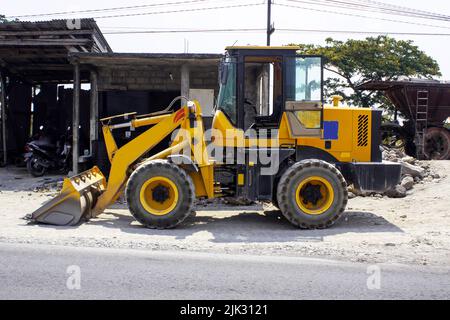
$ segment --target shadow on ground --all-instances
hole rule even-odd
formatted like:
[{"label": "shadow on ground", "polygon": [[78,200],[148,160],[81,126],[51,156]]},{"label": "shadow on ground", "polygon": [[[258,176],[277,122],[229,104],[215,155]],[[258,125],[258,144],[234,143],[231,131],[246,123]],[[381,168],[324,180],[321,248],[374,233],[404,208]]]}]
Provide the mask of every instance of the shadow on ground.
[{"label": "shadow on ground", "polygon": [[[325,236],[350,233],[404,232],[399,228],[382,217],[369,212],[347,211],[342,219],[330,228],[322,230],[302,230],[291,225],[277,209],[272,211],[249,212],[239,213],[225,216],[213,213],[209,216],[202,215],[188,218],[183,224],[174,229],[160,230],[148,229],[137,223],[131,215],[108,211],[103,214],[98,218],[87,222],[88,225],[119,229],[123,232],[133,234],[173,238],[183,240],[201,233],[208,237],[198,239],[215,243],[292,242],[321,242]],[[42,226],[53,228],[61,228],[52,226]]]}]

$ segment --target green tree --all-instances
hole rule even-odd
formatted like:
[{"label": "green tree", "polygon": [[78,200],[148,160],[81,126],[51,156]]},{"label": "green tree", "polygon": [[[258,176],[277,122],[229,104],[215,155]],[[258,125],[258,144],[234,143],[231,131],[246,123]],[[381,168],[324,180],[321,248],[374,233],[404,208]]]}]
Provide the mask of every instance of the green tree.
[{"label": "green tree", "polygon": [[328,38],[325,46],[319,46],[307,44],[300,44],[301,52],[305,54],[318,54],[325,57],[325,68],[336,76],[325,80],[325,96],[329,97],[336,94],[343,96],[347,103],[358,106],[368,106],[381,105],[387,108],[393,107],[381,92],[369,92],[356,90],[357,86],[370,80],[396,80],[404,76],[408,77],[429,78],[441,75],[438,63],[410,41],[397,40],[387,36],[369,37],[364,40],[350,40],[343,42]]},{"label": "green tree", "polygon": [[13,20],[11,20],[7,19],[5,15],[1,15],[0,13],[0,23],[13,22],[20,21],[17,18]]}]

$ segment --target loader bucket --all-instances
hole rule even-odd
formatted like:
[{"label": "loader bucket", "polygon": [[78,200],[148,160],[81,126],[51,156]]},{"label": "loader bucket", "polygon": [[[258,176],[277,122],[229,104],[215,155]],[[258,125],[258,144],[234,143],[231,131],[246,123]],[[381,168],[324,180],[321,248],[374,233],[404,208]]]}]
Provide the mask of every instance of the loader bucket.
[{"label": "loader bucket", "polygon": [[76,224],[84,217],[89,218],[91,211],[95,204],[99,195],[106,189],[106,178],[96,166],[91,169],[80,174],[69,178],[64,179],[62,190],[59,195],[45,203],[43,206],[25,217],[27,220],[47,224],[65,226],[71,226]]}]

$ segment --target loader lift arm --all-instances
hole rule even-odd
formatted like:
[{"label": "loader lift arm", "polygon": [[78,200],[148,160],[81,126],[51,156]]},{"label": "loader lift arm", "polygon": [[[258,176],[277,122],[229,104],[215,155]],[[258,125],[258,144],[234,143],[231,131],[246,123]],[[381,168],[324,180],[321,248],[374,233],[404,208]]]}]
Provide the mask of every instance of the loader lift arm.
[{"label": "loader lift arm", "polygon": [[[26,217],[27,219],[38,222],[62,225],[75,225],[83,216],[90,218],[98,216],[111,204],[115,202],[122,193],[130,175],[134,169],[133,165],[137,164],[138,160],[150,151],[177,128],[183,129],[176,136],[170,147],[144,160],[144,162],[153,160],[166,158],[172,154],[176,154],[183,150],[188,150],[192,159],[200,170],[198,175],[201,183],[208,197],[213,197],[214,191],[212,176],[213,168],[205,152],[206,148],[203,138],[203,129],[201,109],[198,102],[189,102],[188,105],[172,113],[140,118],[135,117],[135,113],[122,115],[101,119],[104,139],[111,166],[108,182],[97,167],[70,178],[64,180],[64,187],[59,197],[51,200],[42,207]],[[150,126],[149,129],[119,148],[113,136],[113,130],[121,128],[136,128]],[[121,117],[126,119],[133,117],[130,121],[118,124],[111,124],[112,119]],[[73,199],[70,203],[64,199]]]},{"label": "loader lift arm", "polygon": [[[111,164],[110,174],[105,192],[100,195],[94,208],[92,214],[92,218],[103,212],[107,206],[115,202],[122,192],[127,180],[130,166],[164,139],[169,134],[179,127],[190,111],[185,107],[174,113],[160,116],[138,119],[134,119],[124,125],[131,128],[135,128],[152,125],[153,126],[137,137],[120,148],[118,148],[112,133],[113,130],[125,126],[103,124],[102,130],[108,154]],[[185,144],[180,143],[176,146],[180,148],[185,147]],[[171,151],[176,152],[173,148]]]}]

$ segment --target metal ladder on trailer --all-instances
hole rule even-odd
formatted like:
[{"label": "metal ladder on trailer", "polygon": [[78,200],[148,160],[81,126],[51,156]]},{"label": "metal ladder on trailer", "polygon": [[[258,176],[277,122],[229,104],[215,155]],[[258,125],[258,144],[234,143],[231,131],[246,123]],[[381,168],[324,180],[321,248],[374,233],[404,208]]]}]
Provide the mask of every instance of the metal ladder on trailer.
[{"label": "metal ladder on trailer", "polygon": [[416,107],[415,136],[416,151],[418,159],[422,159],[426,157],[425,152],[425,139],[426,131],[428,127],[428,119],[429,97],[429,92],[426,90],[418,90],[417,93]]}]

